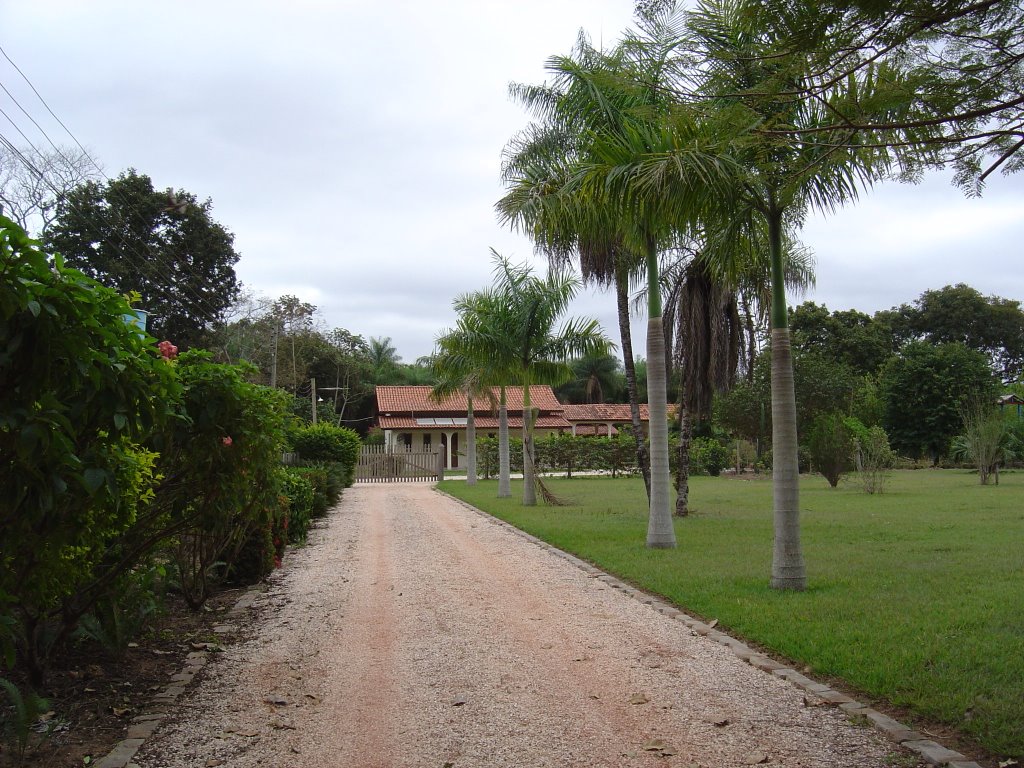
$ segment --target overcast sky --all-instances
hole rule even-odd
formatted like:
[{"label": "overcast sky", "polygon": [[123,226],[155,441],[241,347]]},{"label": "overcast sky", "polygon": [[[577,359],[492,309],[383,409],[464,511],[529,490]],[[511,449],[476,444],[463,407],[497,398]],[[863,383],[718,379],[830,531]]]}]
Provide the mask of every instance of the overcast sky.
[{"label": "overcast sky", "polygon": [[[532,258],[531,242],[499,227],[492,207],[502,193],[499,172],[502,146],[528,119],[507,96],[508,82],[542,82],[546,57],[569,52],[581,28],[597,43],[612,44],[631,23],[632,0],[440,0],[436,2],[222,1],[162,3],[102,0],[0,0],[0,45],[111,178],[130,166],[152,177],[156,188],[173,186],[213,200],[215,218],[233,232],[241,259],[235,270],[248,288],[271,297],[292,293],[319,306],[327,325],[369,336],[390,336],[405,361],[429,353],[436,335],[454,320],[450,302],[457,294],[489,285],[492,247],[518,261]],[[1024,176],[993,179],[983,199],[969,199],[938,175],[917,186],[883,185],[837,215],[809,220],[802,236],[817,258],[817,287],[806,297],[835,309],[878,310],[914,300],[923,290],[964,281],[985,293],[1024,300],[1024,274],[1018,257],[1024,237]],[[58,144],[73,143],[8,62],[0,58],[0,81]],[[617,340],[613,294],[581,296],[574,311],[596,317]],[[2,107],[40,149],[50,145],[2,91]],[[0,135],[24,146],[14,126],[0,115]],[[642,336],[633,345],[642,354]]]}]

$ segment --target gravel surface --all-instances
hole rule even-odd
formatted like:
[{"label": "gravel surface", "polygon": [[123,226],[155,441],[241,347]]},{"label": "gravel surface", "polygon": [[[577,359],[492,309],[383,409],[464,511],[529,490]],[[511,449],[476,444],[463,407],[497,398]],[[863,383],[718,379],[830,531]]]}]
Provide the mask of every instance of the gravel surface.
[{"label": "gravel surface", "polygon": [[808,706],[801,690],[746,664],[721,647],[423,484],[361,485],[348,490],[326,526],[313,532],[309,546],[292,554],[257,603],[259,620],[249,639],[218,656],[202,684],[179,703],[177,713],[145,745],[134,762],[145,768],[380,766],[481,767],[598,766],[659,766],[717,768],[752,765],[850,768],[914,764],[873,729],[852,724],[844,712],[831,707]]}]

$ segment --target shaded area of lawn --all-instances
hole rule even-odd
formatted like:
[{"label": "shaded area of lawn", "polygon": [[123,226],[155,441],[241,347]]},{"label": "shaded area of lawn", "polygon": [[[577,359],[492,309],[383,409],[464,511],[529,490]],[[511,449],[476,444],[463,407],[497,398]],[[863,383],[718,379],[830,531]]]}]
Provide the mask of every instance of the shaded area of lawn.
[{"label": "shaded area of lawn", "polygon": [[693,613],[718,620],[726,629],[810,666],[814,673],[842,678],[854,687],[930,719],[950,724],[997,755],[1024,756],[1024,473],[1004,473],[999,487],[978,485],[977,476],[958,471],[896,472],[884,496],[868,496],[851,484],[831,490],[821,477],[801,477],[803,537],[810,589],[803,593],[776,593],[768,588],[772,541],[770,480],[698,477],[691,480],[692,517],[676,521],[677,550],[648,550],[644,547],[647,507],[641,480],[608,478],[544,479],[552,491],[570,502],[570,506],[523,508],[515,486],[511,499],[496,499],[496,483],[444,482],[442,489],[674,602]]}]

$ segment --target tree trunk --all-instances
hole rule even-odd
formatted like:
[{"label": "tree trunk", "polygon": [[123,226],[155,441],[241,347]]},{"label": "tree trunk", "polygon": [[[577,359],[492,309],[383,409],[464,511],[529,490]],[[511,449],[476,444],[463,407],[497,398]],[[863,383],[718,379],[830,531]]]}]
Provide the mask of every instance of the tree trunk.
[{"label": "tree trunk", "polygon": [[510,468],[508,423],[505,385],[500,387],[499,424],[499,471],[498,498],[511,497],[510,482]]},{"label": "tree trunk", "polygon": [[531,402],[529,382],[523,384],[523,493],[522,502],[523,506],[536,506],[537,502],[536,495],[536,481],[534,464],[533,441],[533,411]]},{"label": "tree trunk", "polygon": [[647,261],[649,314],[647,336],[648,394],[651,467],[651,487],[648,530],[646,543],[649,548],[675,548],[676,540],[670,506],[671,482],[669,466],[667,410],[667,381],[666,376],[664,331],[662,318],[657,251],[656,246],[653,242],[648,245]]},{"label": "tree trunk", "polygon": [[748,299],[744,295],[742,301],[744,318],[744,322],[748,339],[748,344],[746,366],[747,368],[745,377],[748,383],[752,383],[754,376],[754,369],[757,353],[756,332],[752,314]]},{"label": "tree trunk", "polygon": [[628,277],[617,270],[615,283],[618,309],[618,320],[633,431],[636,448],[638,466],[643,477],[646,491],[649,501],[651,494],[650,460],[641,420],[634,358],[632,346],[628,300]]},{"label": "tree trunk", "polygon": [[692,436],[692,424],[689,411],[680,404],[680,420],[679,451],[676,480],[676,487],[677,495],[675,509],[675,516],[684,517],[688,515],[688,482],[690,470],[690,462],[689,453]]},{"label": "tree trunk", "polygon": [[468,486],[475,486],[477,482],[476,451],[476,442],[474,409],[472,397],[467,397],[467,403],[468,407],[467,411],[466,440],[467,444],[466,449],[466,465],[467,477],[466,482]]},{"label": "tree trunk", "polygon": [[782,262],[782,212],[773,206],[768,216],[770,238],[772,277],[771,387],[773,428],[772,433],[774,540],[771,585],[775,590],[802,590],[806,588],[806,573],[800,538],[799,501],[799,476],[794,379]]}]

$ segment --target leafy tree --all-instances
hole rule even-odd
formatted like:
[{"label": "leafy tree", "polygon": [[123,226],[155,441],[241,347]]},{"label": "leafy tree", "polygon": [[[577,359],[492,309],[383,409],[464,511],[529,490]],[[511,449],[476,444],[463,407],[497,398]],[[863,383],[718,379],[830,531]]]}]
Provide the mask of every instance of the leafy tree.
[{"label": "leafy tree", "polygon": [[150,313],[150,332],[159,337],[170,339],[182,348],[204,342],[210,325],[222,319],[238,292],[234,266],[240,257],[233,247],[233,235],[211,218],[212,201],[199,202],[195,196],[182,190],[155,191],[149,177],[130,170],[105,184],[89,181],[75,188],[57,204],[57,216],[45,234],[46,248],[63,255],[68,265],[79,268],[89,276],[125,294],[136,291],[141,297],[141,306]]},{"label": "leafy tree", "polygon": [[934,344],[957,342],[986,354],[995,372],[1005,381],[1016,381],[1024,372],[1024,314],[1019,301],[984,296],[974,288],[962,283],[940,289],[925,291],[911,306],[905,305],[891,312],[888,317],[898,316],[896,322],[905,329],[904,335],[924,340]]},{"label": "leafy tree", "polygon": [[895,448],[900,452],[915,458],[928,454],[935,464],[948,452],[951,440],[962,430],[960,410],[964,403],[975,398],[991,401],[995,398],[995,382],[985,356],[958,343],[933,345],[925,342],[912,342],[886,364],[880,373],[879,388],[885,407],[885,428]]},{"label": "leafy tree", "polygon": [[997,169],[1012,173],[1022,167],[1020,127],[1024,113],[1020,96],[1024,73],[1024,38],[1019,34],[1024,22],[1024,9],[1017,3],[999,1],[927,3],[913,0],[880,3],[846,0],[809,4],[778,0],[749,0],[748,4],[782,41],[782,49],[799,53],[815,76],[793,92],[799,98],[817,98],[831,84],[855,77],[879,64],[896,63],[910,74],[888,91],[893,110],[884,118],[858,114],[857,110],[836,105],[831,114],[830,126],[767,128],[805,141],[819,139],[823,132],[842,127],[848,131],[848,143],[858,142],[862,131],[884,130],[899,149],[911,173],[923,164],[938,165],[951,164],[957,171],[955,182],[972,192],[980,192],[986,178]]},{"label": "leafy tree", "polygon": [[893,354],[894,346],[891,329],[887,324],[855,310],[829,312],[827,307],[810,302],[805,302],[790,312],[789,322],[793,337],[794,349],[805,352],[813,352],[843,364],[860,374],[872,374]]}]

